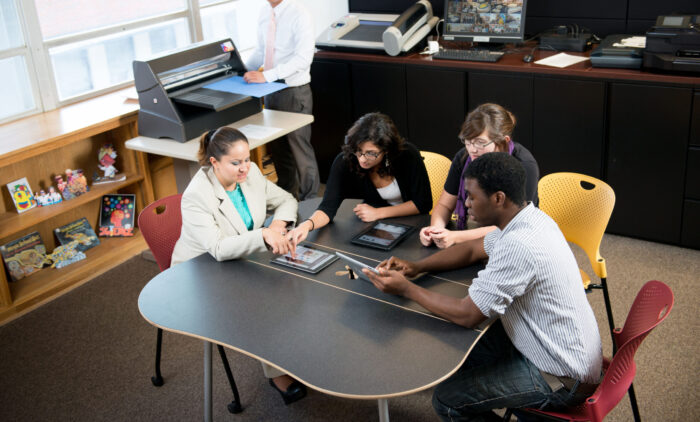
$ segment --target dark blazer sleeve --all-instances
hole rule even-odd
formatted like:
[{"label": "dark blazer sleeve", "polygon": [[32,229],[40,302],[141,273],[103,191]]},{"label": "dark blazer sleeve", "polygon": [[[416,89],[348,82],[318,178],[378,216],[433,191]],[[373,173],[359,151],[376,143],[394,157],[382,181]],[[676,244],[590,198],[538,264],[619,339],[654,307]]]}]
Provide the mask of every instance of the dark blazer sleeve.
[{"label": "dark blazer sleeve", "polygon": [[413,201],[421,214],[428,214],[432,208],[432,196],[430,184],[427,171],[422,157],[416,147],[407,142],[406,147],[400,157],[401,163],[400,174],[397,174],[397,178],[404,202]]},{"label": "dark blazer sleeve", "polygon": [[333,162],[329,173],[323,198],[317,210],[323,211],[332,221],[343,200],[348,197],[347,187],[352,183],[352,176],[343,158],[343,154],[341,153],[336,156]]}]

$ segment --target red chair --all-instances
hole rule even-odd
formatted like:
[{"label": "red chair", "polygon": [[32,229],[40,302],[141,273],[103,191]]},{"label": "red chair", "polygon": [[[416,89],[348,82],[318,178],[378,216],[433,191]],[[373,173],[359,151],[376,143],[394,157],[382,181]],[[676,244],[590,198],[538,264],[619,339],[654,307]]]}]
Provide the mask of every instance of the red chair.
[{"label": "red chair", "polygon": [[[661,281],[649,281],[642,288],[637,295],[622,329],[618,328],[614,330],[614,340],[619,348],[607,366],[603,380],[594,393],[583,403],[576,407],[557,412],[532,409],[520,409],[516,412],[524,412],[554,420],[600,422],[620,401],[631,386],[636,372],[636,366],[634,356],[640,344],[651,331],[669,315],[674,302],[674,297],[670,288]],[[509,420],[513,410],[509,408],[504,417],[504,422]]]},{"label": "red chair", "polygon": [[[142,234],[155,258],[160,270],[165,272],[170,266],[172,253],[176,243],[180,236],[182,224],[181,207],[182,194],[178,194],[159,199],[144,208],[138,217],[138,225]],[[227,406],[230,413],[240,413],[242,409],[238,391],[224,350],[221,344],[217,346],[222,362],[235,399]],[[159,387],[164,383],[160,369],[163,330],[158,327],[155,367],[156,376],[151,377],[153,385]]]}]

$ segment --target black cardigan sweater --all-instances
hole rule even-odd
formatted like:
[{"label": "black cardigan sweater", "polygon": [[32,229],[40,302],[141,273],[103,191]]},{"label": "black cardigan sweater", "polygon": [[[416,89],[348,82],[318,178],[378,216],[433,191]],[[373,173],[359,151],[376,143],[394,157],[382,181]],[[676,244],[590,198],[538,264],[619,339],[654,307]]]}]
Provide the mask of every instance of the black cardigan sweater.
[{"label": "black cardigan sweater", "polygon": [[[391,206],[379,194],[368,176],[361,176],[353,172],[345,161],[342,152],[336,156],[331,168],[322,202],[317,210],[323,211],[332,221],[339,207],[344,199],[362,199],[366,203],[374,207],[382,207]],[[421,214],[427,214],[432,208],[432,197],[429,179],[423,160],[418,150],[411,143],[406,143],[405,148],[399,155],[395,164],[396,174],[392,175],[396,178],[404,202],[412,200]]]}]

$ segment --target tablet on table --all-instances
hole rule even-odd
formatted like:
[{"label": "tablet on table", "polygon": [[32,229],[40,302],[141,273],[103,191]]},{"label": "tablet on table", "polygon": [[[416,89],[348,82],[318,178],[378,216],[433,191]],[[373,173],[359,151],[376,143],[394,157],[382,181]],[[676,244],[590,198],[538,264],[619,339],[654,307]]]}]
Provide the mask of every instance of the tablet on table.
[{"label": "tablet on table", "polygon": [[410,234],[414,227],[403,224],[386,222],[382,221],[376,221],[373,225],[359,233],[351,239],[352,243],[379,249],[388,251],[392,249]]}]

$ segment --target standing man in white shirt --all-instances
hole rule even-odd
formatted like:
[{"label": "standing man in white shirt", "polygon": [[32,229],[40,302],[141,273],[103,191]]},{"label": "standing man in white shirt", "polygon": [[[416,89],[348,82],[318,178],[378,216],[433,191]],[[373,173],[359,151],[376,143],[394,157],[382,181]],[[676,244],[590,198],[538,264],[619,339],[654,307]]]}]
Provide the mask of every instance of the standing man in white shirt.
[{"label": "standing man in white shirt", "polygon": [[[314,36],[313,21],[307,10],[296,0],[267,0],[269,7],[263,6],[258,23],[258,46],[246,63],[247,69],[264,69],[247,71],[243,76],[247,83],[261,83],[279,81],[286,83],[289,87],[264,97],[266,109],[312,114],[312,95],[310,85],[310,66],[313,58],[315,41]],[[311,126],[307,125],[268,145],[278,177],[278,185],[301,200],[316,197],[320,184],[319,170],[311,142]]]}]

